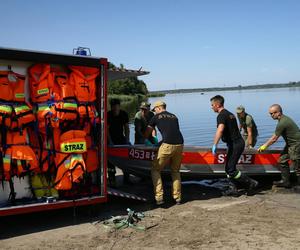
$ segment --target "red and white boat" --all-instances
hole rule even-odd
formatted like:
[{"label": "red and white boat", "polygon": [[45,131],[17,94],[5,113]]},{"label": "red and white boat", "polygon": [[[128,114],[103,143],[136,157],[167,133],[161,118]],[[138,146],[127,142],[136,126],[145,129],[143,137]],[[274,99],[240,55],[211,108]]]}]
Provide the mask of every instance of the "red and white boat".
[{"label": "red and white boat", "polygon": [[[226,149],[218,149],[217,153],[215,156],[211,153],[211,149],[207,147],[191,146],[184,146],[183,157],[180,171],[183,178],[195,179],[196,178],[207,178],[211,176],[225,176],[224,164],[226,157]],[[157,152],[157,147],[146,146],[142,145],[116,145],[108,147],[108,158],[110,162],[124,171],[137,176],[150,176],[151,172],[151,164]],[[255,149],[245,149],[238,163],[237,168],[243,172],[252,175],[261,175],[278,174],[280,171],[277,166],[277,162],[280,155],[281,149],[267,150],[262,153],[257,152]],[[166,167],[161,174],[165,174],[170,172],[170,168]]]}]

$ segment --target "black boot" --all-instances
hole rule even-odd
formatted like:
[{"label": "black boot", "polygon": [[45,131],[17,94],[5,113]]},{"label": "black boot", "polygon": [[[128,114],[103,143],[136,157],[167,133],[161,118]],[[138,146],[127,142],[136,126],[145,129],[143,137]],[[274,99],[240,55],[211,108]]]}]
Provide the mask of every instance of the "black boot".
[{"label": "black boot", "polygon": [[273,184],[274,185],[277,187],[291,188],[290,177],[290,172],[289,168],[282,168],[281,171],[281,177],[282,179],[278,181],[274,181]]},{"label": "black boot", "polygon": [[244,174],[241,174],[240,178],[239,178],[236,180],[240,183],[246,188],[247,192],[247,196],[250,196],[255,194],[256,192],[256,190],[258,186],[258,182],[255,180],[251,178]]}]

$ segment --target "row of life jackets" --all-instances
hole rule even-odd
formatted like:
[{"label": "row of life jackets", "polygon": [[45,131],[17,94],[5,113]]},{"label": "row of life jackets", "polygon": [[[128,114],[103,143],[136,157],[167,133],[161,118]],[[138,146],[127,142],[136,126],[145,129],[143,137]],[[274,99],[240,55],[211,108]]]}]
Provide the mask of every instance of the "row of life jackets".
[{"label": "row of life jackets", "polygon": [[58,68],[52,68],[50,64],[36,64],[29,68],[29,77],[30,97],[33,103],[39,103],[46,102],[50,100],[59,101],[71,99],[75,99],[79,102],[94,102],[96,99],[96,79],[99,74],[99,69],[90,67],[76,66],[68,66],[72,73],[68,74],[66,72],[62,71]]},{"label": "row of life jackets", "polygon": [[[55,68],[51,68],[50,64],[36,64],[29,69],[30,100],[36,104],[35,112],[38,126],[29,130],[32,148],[28,144],[28,133],[26,128],[36,120],[31,106],[25,102],[24,85],[26,77],[15,73],[6,71],[0,73],[0,126],[6,130],[5,137],[2,133],[1,147],[5,149],[2,154],[4,178],[8,181],[13,175],[21,176],[32,171],[36,173],[43,172],[48,172],[56,174],[55,183],[55,188],[65,190],[71,189],[73,183],[79,182],[83,177],[83,173],[95,171],[98,167],[97,150],[91,148],[92,143],[90,132],[92,124],[96,122],[97,114],[95,106],[90,104],[96,100],[95,80],[99,73],[98,69],[85,67],[71,66],[72,71],[70,75]],[[74,123],[79,120],[88,121],[83,131],[79,130],[72,130],[62,133],[60,125],[65,122]]]}]

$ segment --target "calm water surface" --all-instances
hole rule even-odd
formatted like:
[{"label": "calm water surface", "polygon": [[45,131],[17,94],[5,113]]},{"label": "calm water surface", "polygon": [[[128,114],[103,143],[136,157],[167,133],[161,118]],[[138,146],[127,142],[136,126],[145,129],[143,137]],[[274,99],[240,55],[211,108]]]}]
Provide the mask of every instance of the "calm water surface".
[{"label": "calm water surface", "polygon": [[[150,98],[149,102],[153,104],[156,100],[164,100],[167,105],[167,110],[177,115],[179,119],[181,130],[185,140],[185,145],[211,146],[213,142],[213,138],[216,130],[216,120],[217,114],[212,111],[210,105],[210,98],[215,95],[220,94],[224,96],[225,100],[225,108],[234,113],[237,106],[242,105],[246,108],[246,112],[252,115],[257,125],[259,134],[258,141],[256,147],[265,142],[273,133],[276,127],[277,121],[273,120],[268,113],[268,109],[270,105],[277,103],[281,105],[285,114],[293,119],[300,128],[300,111],[299,107],[300,93],[300,88],[282,88],[280,89],[254,90],[233,91],[215,92],[206,92],[202,95],[200,92],[180,94],[172,94],[159,98]],[[281,147],[285,144],[281,138],[273,147]],[[134,128],[131,123],[131,141],[134,142]]]}]

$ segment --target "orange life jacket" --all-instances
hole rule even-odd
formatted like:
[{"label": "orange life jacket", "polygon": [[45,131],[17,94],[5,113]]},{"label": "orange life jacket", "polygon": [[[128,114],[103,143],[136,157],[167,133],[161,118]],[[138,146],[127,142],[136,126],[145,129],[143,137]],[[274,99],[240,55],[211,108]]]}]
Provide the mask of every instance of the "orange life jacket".
[{"label": "orange life jacket", "polygon": [[82,103],[78,105],[78,113],[80,118],[87,119],[92,123],[97,116],[98,118],[98,114],[94,105],[90,104],[82,104]]},{"label": "orange life jacket", "polygon": [[11,127],[11,118],[13,111],[13,107],[10,105],[4,104],[0,104],[0,125],[2,125],[8,128]]},{"label": "orange life jacket", "polygon": [[71,130],[64,133],[60,136],[60,151],[63,153],[85,153],[87,150],[86,134],[84,131],[80,130]]},{"label": "orange life jacket", "polygon": [[70,190],[72,187],[72,183],[76,183],[80,182],[86,169],[85,163],[82,154],[60,154],[62,153],[58,154],[57,158],[59,162],[56,176],[55,181],[55,188],[59,190]]},{"label": "orange life jacket", "polygon": [[13,105],[14,114],[11,119],[11,128],[13,129],[18,128],[22,128],[25,126],[30,124],[35,121],[35,117],[33,113],[31,105],[30,105],[26,103],[22,103],[24,104]]},{"label": "orange life jacket", "polygon": [[76,102],[63,101],[65,102],[59,102],[55,104],[56,118],[60,121],[65,121],[76,120],[78,117],[78,110],[77,112],[78,106]]},{"label": "orange life jacket", "polygon": [[87,152],[86,132],[79,130],[71,130],[64,133],[60,136],[60,143],[59,148],[61,153],[56,154],[56,164],[58,168],[55,183],[55,189],[68,190],[72,188],[72,182],[79,182],[83,175],[86,170],[86,165],[83,157],[83,153]]},{"label": "orange life jacket", "polygon": [[94,171],[98,169],[99,161],[97,155],[97,150],[95,149],[88,149],[88,150],[86,154],[86,161],[85,159],[86,167],[86,171],[89,172],[89,173]]},{"label": "orange life jacket", "polygon": [[70,66],[71,71],[72,71],[70,75],[70,83],[74,88],[75,95],[79,103],[80,102],[94,102],[96,99],[96,79],[99,74],[99,69],[90,67],[78,66]]},{"label": "orange life jacket", "polygon": [[24,129],[21,134],[18,130],[17,132],[8,131],[6,137],[6,149],[3,153],[3,164],[4,176],[6,180],[10,180],[13,175],[21,176],[29,171],[39,171],[39,167],[37,157],[33,150],[27,143],[27,131],[28,130]]},{"label": "orange life jacket", "polygon": [[75,96],[73,87],[70,83],[69,81],[69,77],[67,73],[60,70],[61,69],[55,68],[50,70],[54,73],[54,83],[56,87],[57,85],[56,91],[58,91],[60,92],[56,94],[60,96],[60,100],[75,99]]},{"label": "orange life jacket", "polygon": [[[18,74],[12,71],[0,71],[0,100],[8,101],[13,102],[24,102],[25,100],[25,93],[24,89],[25,77],[26,76]],[[14,79],[9,79],[12,78]]]},{"label": "orange life jacket", "polygon": [[36,103],[45,102],[49,100],[54,99],[53,92],[54,82],[53,73],[51,73],[51,71],[50,64],[36,64],[29,68],[29,79],[30,95],[32,102]]},{"label": "orange life jacket", "polygon": [[24,102],[25,103],[18,103],[20,104],[14,103],[6,103],[0,104],[0,125],[2,125],[9,129],[21,129],[31,124],[35,121],[35,117],[32,110],[32,107],[28,104]]}]

